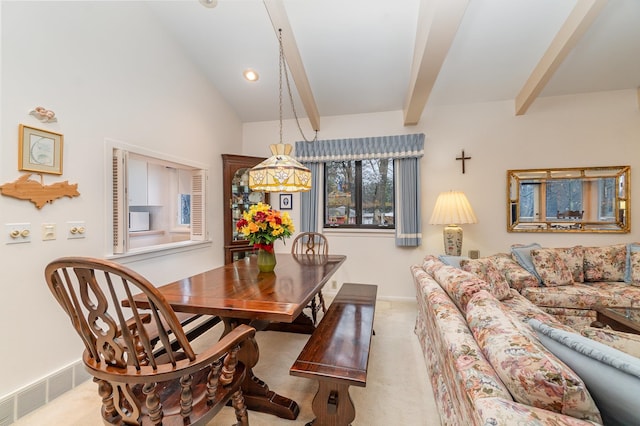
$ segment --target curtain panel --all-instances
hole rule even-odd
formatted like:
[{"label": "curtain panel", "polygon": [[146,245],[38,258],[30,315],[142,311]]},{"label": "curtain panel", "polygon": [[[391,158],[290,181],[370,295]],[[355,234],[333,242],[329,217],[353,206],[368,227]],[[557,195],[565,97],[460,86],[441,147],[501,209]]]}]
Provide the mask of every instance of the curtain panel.
[{"label": "curtain panel", "polygon": [[395,204],[395,218],[396,246],[414,247],[421,245],[421,206],[420,159],[424,154],[424,144],[425,134],[418,134],[327,140],[321,140],[313,142],[298,141],[295,145],[295,153],[297,160],[310,169],[313,177],[312,188],[309,192],[301,193],[301,231],[317,232],[320,200],[319,181],[318,177],[325,162],[338,161],[363,160],[373,158],[394,158]]}]

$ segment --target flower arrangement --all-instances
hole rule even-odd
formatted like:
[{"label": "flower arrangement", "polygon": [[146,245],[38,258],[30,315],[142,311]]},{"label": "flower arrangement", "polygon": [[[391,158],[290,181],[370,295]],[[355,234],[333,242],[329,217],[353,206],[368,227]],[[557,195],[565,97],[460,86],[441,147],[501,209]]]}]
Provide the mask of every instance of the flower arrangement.
[{"label": "flower arrangement", "polygon": [[250,207],[248,211],[243,212],[243,217],[236,223],[236,227],[256,248],[265,250],[269,252],[273,252],[273,244],[275,240],[290,237],[295,230],[291,219],[288,213],[282,213],[277,210],[273,210],[269,204],[259,203]]}]

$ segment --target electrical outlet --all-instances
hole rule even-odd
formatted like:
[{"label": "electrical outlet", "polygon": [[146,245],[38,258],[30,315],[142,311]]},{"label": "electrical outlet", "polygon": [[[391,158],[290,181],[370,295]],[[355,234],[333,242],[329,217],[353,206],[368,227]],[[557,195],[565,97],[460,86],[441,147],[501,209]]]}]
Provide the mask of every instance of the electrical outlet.
[{"label": "electrical outlet", "polygon": [[479,250],[469,250],[468,253],[468,257],[471,259],[479,259],[480,255],[480,254]]}]

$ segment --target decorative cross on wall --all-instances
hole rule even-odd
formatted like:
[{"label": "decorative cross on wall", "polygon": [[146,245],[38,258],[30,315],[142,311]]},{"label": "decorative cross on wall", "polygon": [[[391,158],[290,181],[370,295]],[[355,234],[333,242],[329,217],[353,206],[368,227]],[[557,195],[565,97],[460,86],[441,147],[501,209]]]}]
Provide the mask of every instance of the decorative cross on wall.
[{"label": "decorative cross on wall", "polygon": [[465,156],[465,152],[463,149],[462,152],[461,156],[456,158],[456,160],[461,160],[462,162],[462,172],[464,175],[465,171],[465,160],[467,160],[471,159],[471,157],[467,157]]}]

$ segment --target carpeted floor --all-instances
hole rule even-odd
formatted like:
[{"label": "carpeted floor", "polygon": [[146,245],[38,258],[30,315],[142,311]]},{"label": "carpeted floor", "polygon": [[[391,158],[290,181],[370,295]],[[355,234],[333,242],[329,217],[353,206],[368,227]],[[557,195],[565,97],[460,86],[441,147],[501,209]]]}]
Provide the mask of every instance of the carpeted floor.
[{"label": "carpeted floor", "polygon": [[[413,330],[416,313],[415,301],[381,301],[377,301],[374,327],[376,334],[373,338],[369,363],[367,383],[366,388],[350,387],[350,393],[356,409],[356,418],[352,426],[385,426],[389,425],[418,426],[440,425],[440,421],[419,344]],[[289,425],[303,425],[314,418],[311,407],[311,403],[318,384],[310,379],[289,376],[289,368],[305,344],[307,336],[280,332],[262,332],[257,334],[260,351],[260,361],[254,369],[255,374],[269,385],[270,389],[297,401],[300,406],[300,414],[295,421],[284,420],[273,416],[249,411],[250,424],[254,426]],[[18,426],[34,426],[51,425],[82,426],[101,425],[100,400],[94,382],[88,381],[14,423]],[[208,425],[232,425],[235,421],[233,409],[227,406]],[[208,339],[217,339],[221,331],[221,324],[200,338],[204,345]]]}]

